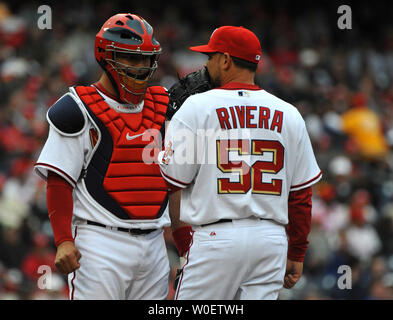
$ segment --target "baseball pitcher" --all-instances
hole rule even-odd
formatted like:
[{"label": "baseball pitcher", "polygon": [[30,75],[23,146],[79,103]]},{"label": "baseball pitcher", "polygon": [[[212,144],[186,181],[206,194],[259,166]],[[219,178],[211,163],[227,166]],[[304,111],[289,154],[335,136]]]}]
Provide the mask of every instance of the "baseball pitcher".
[{"label": "baseball pitcher", "polygon": [[190,49],[208,55],[206,67],[214,89],[191,95],[173,117],[165,137],[165,150],[159,154],[161,173],[179,200],[171,213],[173,234],[180,253],[186,259],[177,286],[176,299],[277,299],[280,288],[292,288],[301,276],[308,235],[310,230],[312,185],[320,179],[322,174],[317,164],[303,119],[295,107],[267,92],[254,83],[255,72],[261,59],[261,45],[255,34],[243,27],[223,26],[214,31],[207,45],[197,46]]}]

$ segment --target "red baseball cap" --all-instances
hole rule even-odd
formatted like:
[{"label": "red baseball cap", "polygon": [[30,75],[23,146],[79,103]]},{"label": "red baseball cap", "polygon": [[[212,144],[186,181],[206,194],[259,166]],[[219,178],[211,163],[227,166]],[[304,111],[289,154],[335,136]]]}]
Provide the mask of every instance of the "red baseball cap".
[{"label": "red baseball cap", "polygon": [[260,61],[262,52],[259,40],[253,32],[243,27],[229,26],[223,26],[214,30],[207,45],[194,46],[189,48],[193,51],[204,53],[209,53],[218,52],[223,53],[227,52],[231,56],[239,58],[256,64]]}]

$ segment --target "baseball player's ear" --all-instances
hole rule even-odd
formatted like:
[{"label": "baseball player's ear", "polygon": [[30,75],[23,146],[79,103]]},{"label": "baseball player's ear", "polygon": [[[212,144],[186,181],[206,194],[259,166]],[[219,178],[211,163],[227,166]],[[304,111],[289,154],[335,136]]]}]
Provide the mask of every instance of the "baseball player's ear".
[{"label": "baseball player's ear", "polygon": [[225,69],[229,68],[230,64],[231,57],[229,57],[231,56],[227,53],[222,54],[224,55],[224,59]]},{"label": "baseball player's ear", "polygon": [[227,63],[229,61],[230,57],[228,53],[224,53],[225,63]]}]

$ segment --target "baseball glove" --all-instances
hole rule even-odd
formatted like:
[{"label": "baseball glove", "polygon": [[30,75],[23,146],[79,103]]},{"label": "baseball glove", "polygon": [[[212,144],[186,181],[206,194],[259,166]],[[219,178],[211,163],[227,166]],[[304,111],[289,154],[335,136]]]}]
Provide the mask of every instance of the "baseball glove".
[{"label": "baseball glove", "polygon": [[192,95],[197,93],[201,93],[209,90],[213,88],[206,66],[203,69],[193,72],[183,77],[168,90],[169,98],[169,102],[167,112],[167,117],[169,121],[178,110],[187,98]]}]

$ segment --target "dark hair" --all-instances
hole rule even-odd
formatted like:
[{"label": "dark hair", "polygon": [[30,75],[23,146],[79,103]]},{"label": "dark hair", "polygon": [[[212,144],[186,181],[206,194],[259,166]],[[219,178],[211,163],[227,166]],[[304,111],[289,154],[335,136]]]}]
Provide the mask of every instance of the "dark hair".
[{"label": "dark hair", "polygon": [[258,64],[235,57],[231,56],[232,59],[234,63],[237,67],[246,69],[252,72],[256,72]]}]

